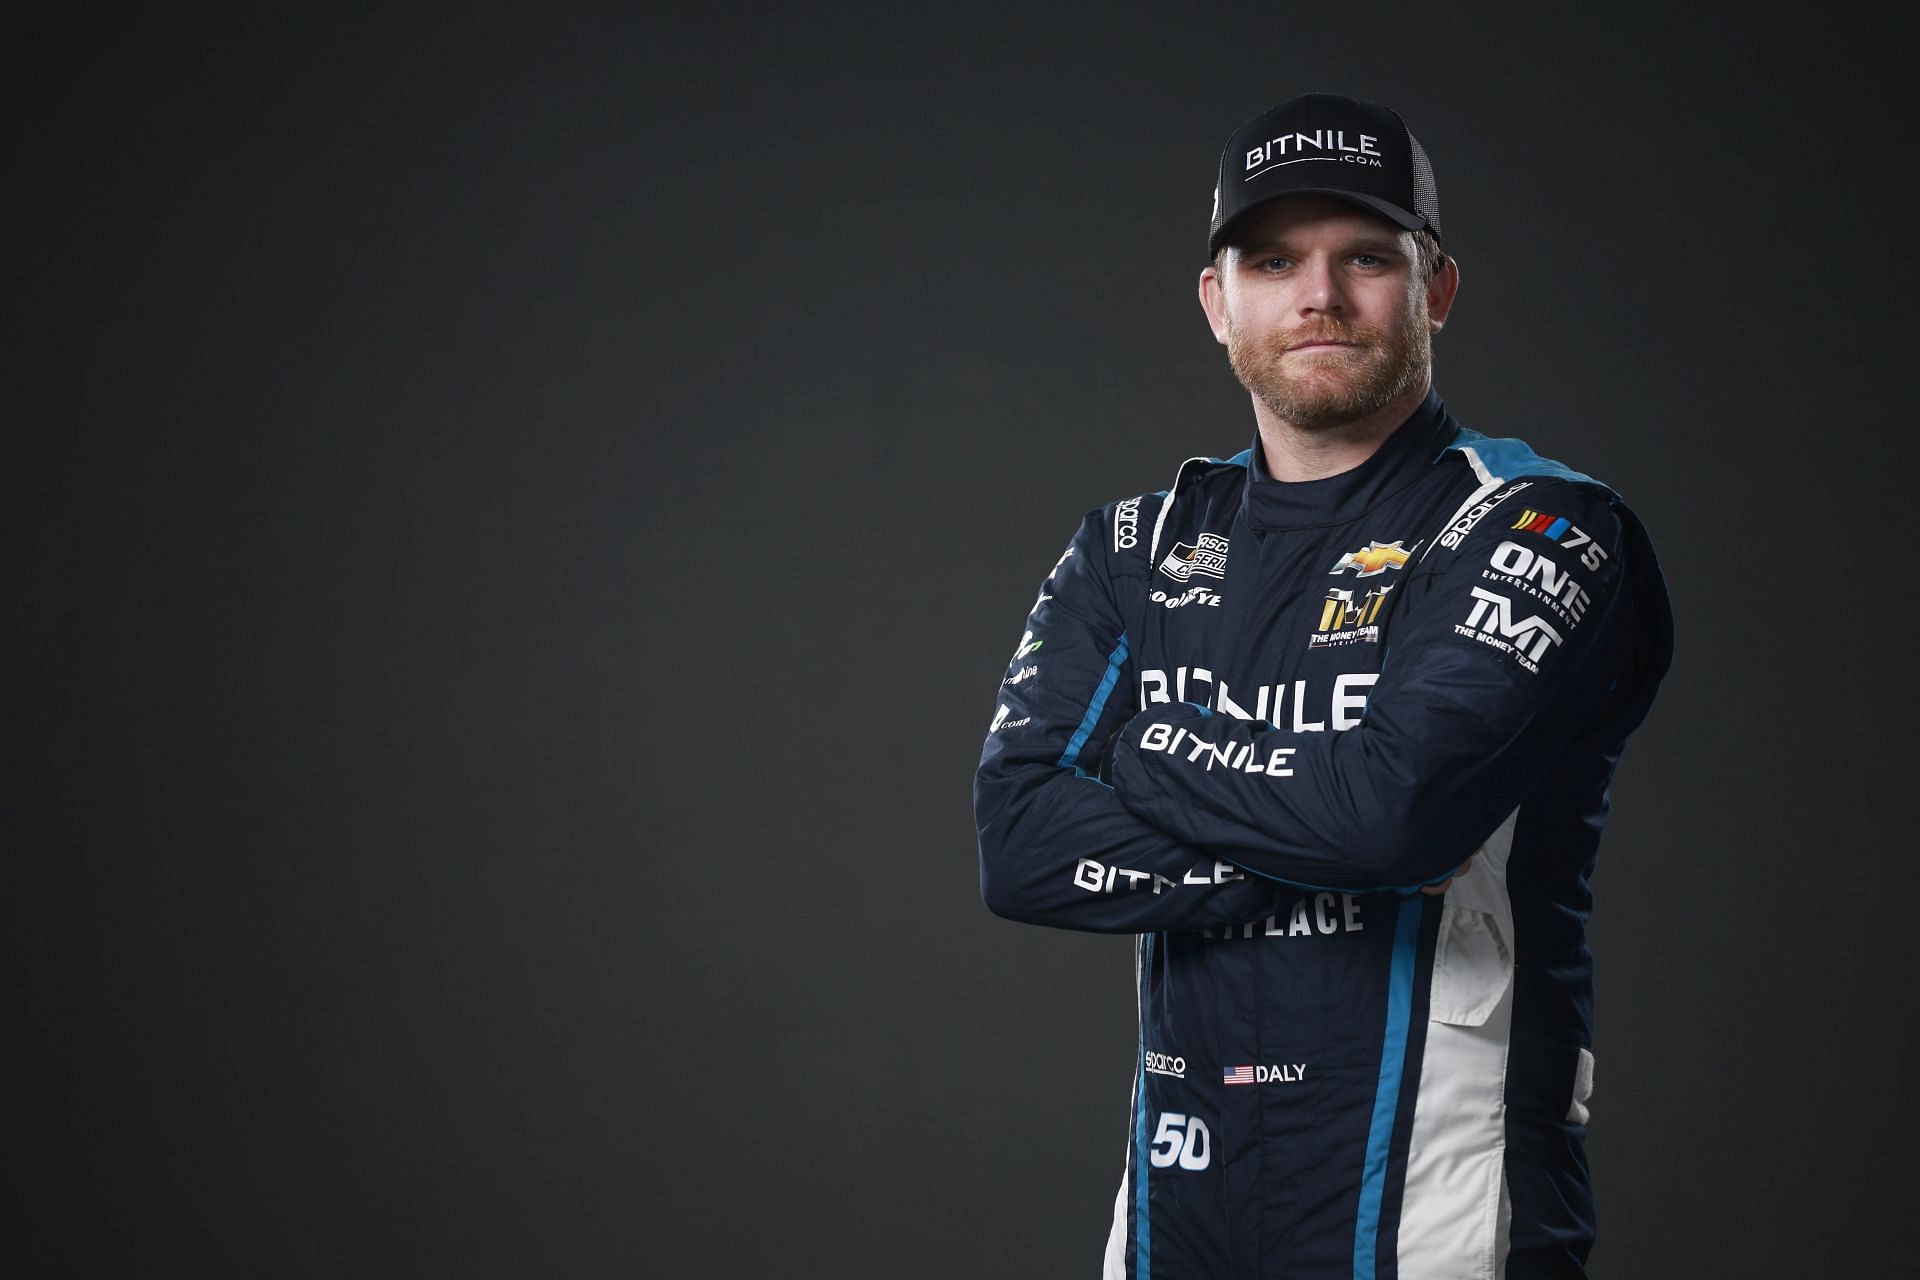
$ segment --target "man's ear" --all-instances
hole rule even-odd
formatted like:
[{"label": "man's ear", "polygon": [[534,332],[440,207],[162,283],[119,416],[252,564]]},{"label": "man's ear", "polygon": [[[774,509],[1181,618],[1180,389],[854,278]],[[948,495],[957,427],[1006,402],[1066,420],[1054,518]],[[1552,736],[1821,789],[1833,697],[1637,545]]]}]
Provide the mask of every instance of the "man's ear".
[{"label": "man's ear", "polygon": [[1221,279],[1215,267],[1210,264],[1200,272],[1198,287],[1199,300],[1216,341],[1223,345],[1227,343],[1227,313]]},{"label": "man's ear", "polygon": [[1449,253],[1427,286],[1427,301],[1430,323],[1430,333],[1437,333],[1443,328],[1454,301],[1459,286],[1460,274],[1456,260]]}]

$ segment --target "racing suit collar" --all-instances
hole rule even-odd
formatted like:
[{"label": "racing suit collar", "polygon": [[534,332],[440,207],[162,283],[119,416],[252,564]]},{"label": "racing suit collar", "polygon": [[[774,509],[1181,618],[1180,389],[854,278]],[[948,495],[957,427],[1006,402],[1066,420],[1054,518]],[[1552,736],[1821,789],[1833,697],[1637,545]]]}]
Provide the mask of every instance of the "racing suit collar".
[{"label": "racing suit collar", "polygon": [[1246,479],[1242,514],[1249,528],[1256,532],[1338,525],[1361,517],[1417,478],[1423,468],[1432,462],[1459,431],[1459,425],[1448,413],[1436,390],[1430,390],[1425,400],[1364,463],[1347,471],[1317,480],[1283,483],[1272,478],[1265,464],[1261,440],[1256,432]]}]

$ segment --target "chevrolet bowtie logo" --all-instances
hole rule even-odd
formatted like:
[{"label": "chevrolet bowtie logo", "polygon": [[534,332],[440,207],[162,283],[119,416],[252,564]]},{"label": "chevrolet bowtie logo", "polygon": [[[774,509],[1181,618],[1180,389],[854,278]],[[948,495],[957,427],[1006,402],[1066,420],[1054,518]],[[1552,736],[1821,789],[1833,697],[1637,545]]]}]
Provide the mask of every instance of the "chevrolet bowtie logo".
[{"label": "chevrolet bowtie logo", "polygon": [[1396,540],[1386,545],[1373,540],[1368,548],[1344,555],[1329,574],[1337,575],[1350,569],[1357,571],[1357,576],[1362,578],[1379,575],[1389,569],[1399,569],[1410,559],[1412,549],[1403,547],[1400,540]]}]

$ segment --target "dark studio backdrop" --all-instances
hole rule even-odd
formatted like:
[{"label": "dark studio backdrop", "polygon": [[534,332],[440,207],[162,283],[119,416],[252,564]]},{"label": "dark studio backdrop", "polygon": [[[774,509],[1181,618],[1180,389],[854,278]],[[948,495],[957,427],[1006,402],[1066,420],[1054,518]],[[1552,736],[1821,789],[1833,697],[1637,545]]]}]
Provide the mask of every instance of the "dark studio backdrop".
[{"label": "dark studio backdrop", "polygon": [[1343,90],[1399,106],[1431,153],[1464,289],[1438,349],[1438,386],[1468,426],[1525,438],[1622,489],[1656,533],[1681,625],[1677,667],[1622,765],[1596,889],[1601,1021],[1592,1147],[1602,1213],[1596,1277],[1888,1274],[1914,1187],[1906,909],[1917,887],[1906,809],[1915,690],[1907,576],[1915,274],[1898,31],[1837,6],[1818,20],[1512,5],[1505,13],[1250,5],[1179,17],[1173,7],[728,9],[346,15],[331,7],[19,24],[6,38],[6,305],[10,687],[9,881],[12,1275],[1092,1275],[1123,1156],[1134,1038],[1129,941],[1013,926],[978,904],[969,777],[1031,595],[1086,508],[1168,483],[1179,458],[1248,444],[1252,417],[1193,301],[1218,146],[1235,122],[1295,91]]}]

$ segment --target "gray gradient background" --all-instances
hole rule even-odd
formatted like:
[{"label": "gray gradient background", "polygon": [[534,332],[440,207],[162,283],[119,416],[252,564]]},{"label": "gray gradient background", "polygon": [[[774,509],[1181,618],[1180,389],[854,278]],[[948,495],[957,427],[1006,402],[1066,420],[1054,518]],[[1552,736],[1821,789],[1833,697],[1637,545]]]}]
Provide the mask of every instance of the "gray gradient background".
[{"label": "gray gradient background", "polygon": [[629,9],[352,20],[329,8],[12,30],[5,83],[9,629],[15,636],[6,896],[12,963],[15,1275],[1092,1275],[1121,1165],[1133,1042],[1128,942],[1004,924],[978,905],[968,781],[1031,592],[1087,507],[1167,483],[1180,457],[1243,447],[1252,419],[1192,301],[1218,144],[1238,120],[1297,90],[1347,90],[1401,107],[1431,152],[1464,289],[1439,349],[1439,387],[1469,426],[1529,440],[1620,487],[1655,530],[1678,605],[1680,656],[1660,704],[1624,760],[1598,884],[1601,1028],[1592,1148],[1602,1207],[1597,1277],[1871,1274],[1903,1261],[1913,1130],[1907,922],[1913,894],[1909,491],[1915,282],[1909,110],[1893,31],[1832,8],[1822,25],[1518,6],[1498,15],[1259,5],[1185,18],[1142,6],[768,14],[713,5],[666,23]]}]

